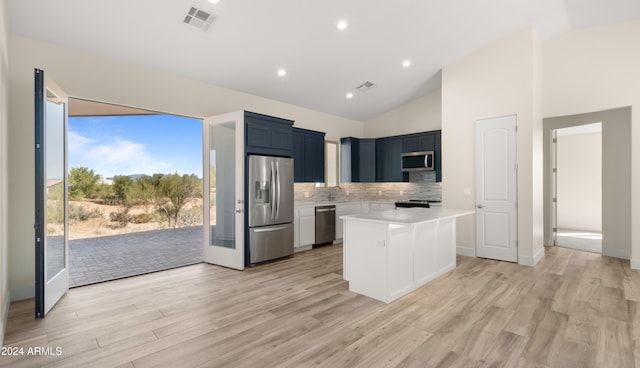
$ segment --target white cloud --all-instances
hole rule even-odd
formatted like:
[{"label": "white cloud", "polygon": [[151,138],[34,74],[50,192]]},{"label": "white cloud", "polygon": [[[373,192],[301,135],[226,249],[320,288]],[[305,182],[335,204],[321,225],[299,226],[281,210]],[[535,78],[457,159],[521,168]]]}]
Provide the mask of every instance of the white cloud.
[{"label": "white cloud", "polygon": [[148,151],[145,145],[127,140],[115,139],[109,142],[99,142],[75,132],[69,131],[68,136],[68,143],[70,160],[69,167],[85,166],[93,170],[104,177],[111,177],[115,175],[145,174],[162,173],[166,172],[169,168],[168,164],[153,157]]},{"label": "white cloud", "polygon": [[87,145],[91,143],[93,139],[91,139],[73,131],[69,130],[67,135],[68,145],[68,152],[71,154],[77,154],[83,151]]}]

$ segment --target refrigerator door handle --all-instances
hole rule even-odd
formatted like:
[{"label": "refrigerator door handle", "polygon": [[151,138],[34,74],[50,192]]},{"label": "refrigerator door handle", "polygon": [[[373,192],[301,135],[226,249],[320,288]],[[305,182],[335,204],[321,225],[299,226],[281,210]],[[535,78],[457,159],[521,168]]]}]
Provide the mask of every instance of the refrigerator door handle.
[{"label": "refrigerator door handle", "polygon": [[254,229],[253,231],[256,233],[269,232],[278,231],[286,229],[286,226],[282,226],[280,227],[276,227],[262,228]]},{"label": "refrigerator door handle", "polygon": [[276,214],[275,218],[279,220],[280,214],[280,208],[281,202],[280,204],[281,198],[281,184],[280,179],[281,181],[278,162],[275,163],[276,171],[276,175],[277,195],[277,199],[276,204],[277,202],[276,210]]},{"label": "refrigerator door handle", "polygon": [[270,166],[271,166],[270,177],[270,185],[271,207],[271,220],[275,219],[274,218],[275,212],[275,206],[276,206],[275,202],[276,198],[275,187],[275,179],[276,181],[275,174],[274,165],[273,161],[271,161]]},{"label": "refrigerator door handle", "polygon": [[278,183],[279,177],[278,179],[277,161],[276,163],[275,160],[272,163],[272,169],[274,174],[273,189],[274,193],[273,210],[273,216],[274,222],[277,218],[278,208]]}]

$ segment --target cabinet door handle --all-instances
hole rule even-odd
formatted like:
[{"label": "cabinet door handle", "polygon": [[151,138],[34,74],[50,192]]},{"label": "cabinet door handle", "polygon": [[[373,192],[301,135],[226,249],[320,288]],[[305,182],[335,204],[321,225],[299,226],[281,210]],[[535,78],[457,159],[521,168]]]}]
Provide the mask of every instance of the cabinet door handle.
[{"label": "cabinet door handle", "polygon": [[482,209],[484,206],[480,204],[478,204],[477,207],[478,209]]}]

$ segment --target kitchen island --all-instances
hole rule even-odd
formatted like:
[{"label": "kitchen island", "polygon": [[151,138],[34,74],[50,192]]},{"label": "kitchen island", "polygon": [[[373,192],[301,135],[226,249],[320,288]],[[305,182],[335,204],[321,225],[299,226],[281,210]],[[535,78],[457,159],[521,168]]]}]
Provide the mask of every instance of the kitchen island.
[{"label": "kitchen island", "polygon": [[407,208],[403,209],[344,216],[340,217],[344,221],[343,258],[343,278],[349,282],[349,290],[384,302],[389,303],[412,291],[456,267],[456,217],[473,214],[475,211],[454,210],[438,208]]}]

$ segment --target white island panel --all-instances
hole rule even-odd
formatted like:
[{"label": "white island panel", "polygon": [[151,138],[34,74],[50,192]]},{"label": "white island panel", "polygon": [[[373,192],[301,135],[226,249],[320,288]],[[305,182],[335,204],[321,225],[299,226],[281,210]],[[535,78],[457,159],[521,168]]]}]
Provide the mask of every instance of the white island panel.
[{"label": "white island panel", "polygon": [[471,211],[463,211],[436,209],[411,208],[397,210],[342,217],[345,223],[345,235],[343,251],[344,257],[344,278],[349,281],[349,290],[389,303],[410,292],[456,267],[455,221],[456,217],[474,213]]}]

